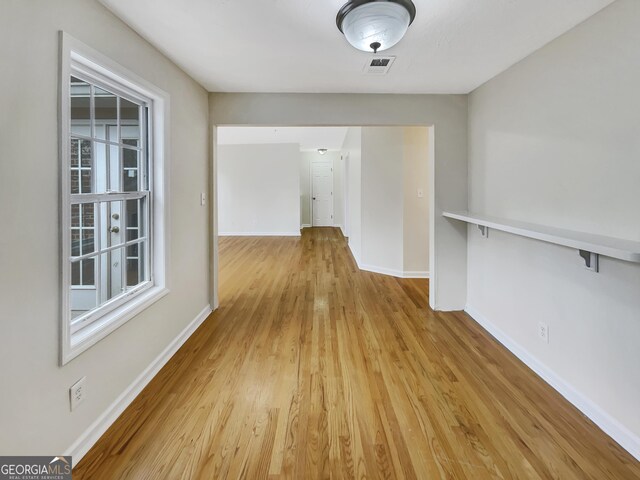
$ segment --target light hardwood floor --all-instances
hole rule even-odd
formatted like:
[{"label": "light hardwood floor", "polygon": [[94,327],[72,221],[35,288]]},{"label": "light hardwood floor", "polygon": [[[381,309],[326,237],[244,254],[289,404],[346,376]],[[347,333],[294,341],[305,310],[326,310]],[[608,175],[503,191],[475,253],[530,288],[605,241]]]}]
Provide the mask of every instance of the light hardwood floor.
[{"label": "light hardwood floor", "polygon": [[380,478],[455,479],[640,479],[640,465],[630,456],[463,313],[435,313],[428,308],[428,280],[399,279],[358,270],[339,231],[331,228],[305,229],[302,238],[220,238],[220,307],[193,335],[74,470],[74,479],[127,478],[143,479]]}]

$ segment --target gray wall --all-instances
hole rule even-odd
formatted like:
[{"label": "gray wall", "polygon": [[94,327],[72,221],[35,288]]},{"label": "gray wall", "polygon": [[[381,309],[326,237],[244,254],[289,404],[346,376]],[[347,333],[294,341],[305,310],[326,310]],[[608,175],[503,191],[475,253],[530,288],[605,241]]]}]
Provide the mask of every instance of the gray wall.
[{"label": "gray wall", "polygon": [[[404,206],[403,238],[404,246],[403,270],[407,273],[412,272],[416,274],[429,271],[429,191],[428,158],[430,154],[429,143],[429,130],[424,127],[406,127],[403,129],[404,139],[403,174]],[[418,189],[422,190],[424,195],[422,199],[418,197]]]},{"label": "gray wall", "polygon": [[466,302],[466,271],[467,265],[466,230],[464,226],[447,221],[441,215],[443,210],[462,210],[467,208],[467,95],[389,95],[349,94],[283,94],[211,93],[210,98],[210,117],[212,125],[293,125],[298,126],[329,125],[378,126],[389,125],[433,125],[435,138],[434,173],[430,178],[434,197],[431,233],[436,256],[431,263],[430,302],[435,309],[452,310],[463,308]]},{"label": "gray wall", "polygon": [[403,272],[403,213],[403,163],[404,147],[403,128],[395,127],[362,127],[362,167],[361,171],[362,191],[362,268],[376,268],[382,271]]},{"label": "gray wall", "polygon": [[[640,56],[640,1],[620,0],[472,93],[469,108],[469,168],[471,209],[486,214],[632,240],[640,241]],[[469,228],[469,254],[468,307],[502,331],[508,338],[585,400],[591,410],[600,410],[605,423],[625,432],[640,446],[640,374],[640,265],[602,257],[598,275],[587,270],[575,250],[491,231],[488,239],[481,238],[476,229]],[[539,320],[549,324],[549,345],[539,340],[536,331]]]},{"label": "gray wall", "polygon": [[[429,127],[362,127],[361,203],[362,221],[362,257],[360,267],[366,270],[400,276],[424,276],[429,269],[429,245],[428,162],[430,153],[428,147]],[[418,188],[423,189],[424,197],[417,198]]]},{"label": "gray wall", "polygon": [[[0,80],[0,195],[0,223],[4,226],[0,241],[0,336],[2,343],[0,350],[0,452],[4,455],[64,452],[209,303],[207,294],[208,278],[208,209],[200,206],[199,194],[208,190],[208,112],[206,91],[96,1],[78,0],[36,1],[16,0],[0,2],[0,53],[4,66]],[[60,270],[58,120],[58,30],[63,30],[171,94],[170,172],[171,258],[169,285],[171,293],[65,366],[59,367]],[[68,388],[82,376],[87,376],[87,399],[72,414],[69,410]]]}]

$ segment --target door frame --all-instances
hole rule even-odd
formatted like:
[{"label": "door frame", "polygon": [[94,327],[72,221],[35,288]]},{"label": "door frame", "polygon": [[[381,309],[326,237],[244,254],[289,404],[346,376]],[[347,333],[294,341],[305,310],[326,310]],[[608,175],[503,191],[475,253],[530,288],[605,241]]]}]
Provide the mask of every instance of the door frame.
[{"label": "door frame", "polygon": [[208,128],[209,144],[209,160],[208,191],[210,200],[208,204],[209,214],[209,279],[208,290],[211,309],[216,310],[219,306],[219,260],[218,223],[218,127],[227,126],[245,127],[258,126],[267,126],[271,127],[286,126],[312,127],[333,126],[361,127],[374,126],[421,126],[429,128],[429,155],[428,159],[429,185],[428,193],[429,197],[430,263],[429,304],[432,309],[437,311],[442,309],[438,304],[439,290],[437,286],[437,257],[436,232],[438,228],[436,217],[441,211],[441,207],[436,208],[436,163],[442,162],[436,154],[436,122],[416,120],[407,115],[408,119],[399,121],[376,123],[369,123],[364,116],[358,121],[360,113],[351,116],[356,118],[346,122],[296,121],[283,122],[278,120],[270,121],[248,122],[240,116],[238,120],[232,121],[211,121]]},{"label": "door frame", "polygon": [[349,152],[341,152],[341,156],[343,171],[343,203],[342,207],[344,210],[343,216],[344,220],[344,228],[343,235],[348,238],[349,236],[349,224],[350,220],[349,215],[349,161],[350,159]]}]

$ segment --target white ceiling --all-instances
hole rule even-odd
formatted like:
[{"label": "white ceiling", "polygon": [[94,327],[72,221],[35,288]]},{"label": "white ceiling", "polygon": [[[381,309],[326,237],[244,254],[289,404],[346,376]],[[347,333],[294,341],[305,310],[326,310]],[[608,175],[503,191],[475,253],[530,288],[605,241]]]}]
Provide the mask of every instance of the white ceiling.
[{"label": "white ceiling", "polygon": [[387,76],[367,76],[361,73],[369,54],[353,49],[336,28],[335,17],[344,0],[99,0],[209,90],[226,92],[467,93],[608,5],[614,0],[415,0],[417,15],[404,40],[384,53],[398,57]]},{"label": "white ceiling", "polygon": [[300,150],[316,150],[321,147],[330,150],[341,150],[347,131],[347,127],[218,127],[217,132],[218,145],[241,144],[271,144],[294,143],[300,144]]}]

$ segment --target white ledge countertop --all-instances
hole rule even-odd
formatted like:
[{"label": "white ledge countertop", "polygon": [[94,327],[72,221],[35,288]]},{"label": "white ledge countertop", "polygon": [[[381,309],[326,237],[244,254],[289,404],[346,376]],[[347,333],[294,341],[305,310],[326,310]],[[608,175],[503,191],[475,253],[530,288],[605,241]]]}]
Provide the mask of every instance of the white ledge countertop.
[{"label": "white ledge countertop", "polygon": [[581,250],[634,263],[640,263],[640,242],[581,232],[554,227],[536,224],[462,211],[443,212],[443,216],[449,218],[509,233]]}]

